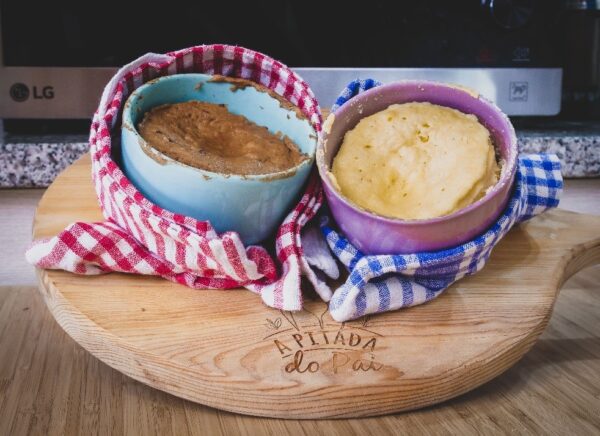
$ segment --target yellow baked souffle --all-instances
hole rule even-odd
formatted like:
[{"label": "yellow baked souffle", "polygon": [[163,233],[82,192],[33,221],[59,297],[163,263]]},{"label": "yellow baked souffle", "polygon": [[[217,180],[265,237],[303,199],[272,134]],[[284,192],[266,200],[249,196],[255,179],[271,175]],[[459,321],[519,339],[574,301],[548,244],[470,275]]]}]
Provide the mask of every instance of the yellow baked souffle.
[{"label": "yellow baked souffle", "polygon": [[498,181],[500,171],[490,133],[474,116],[454,109],[425,102],[393,104],[384,110],[364,118],[351,130],[347,132],[332,165],[331,176],[336,187],[347,198],[360,207],[382,216],[403,219],[427,219],[448,215],[477,201]]}]

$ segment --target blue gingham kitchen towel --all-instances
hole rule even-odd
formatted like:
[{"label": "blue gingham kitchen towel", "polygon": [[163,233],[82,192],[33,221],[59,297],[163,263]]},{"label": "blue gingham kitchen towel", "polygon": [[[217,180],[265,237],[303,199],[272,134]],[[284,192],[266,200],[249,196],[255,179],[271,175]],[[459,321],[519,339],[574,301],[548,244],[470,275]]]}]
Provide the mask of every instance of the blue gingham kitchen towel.
[{"label": "blue gingham kitchen towel", "polygon": [[[474,274],[484,267],[494,247],[513,225],[526,220],[558,205],[563,185],[558,156],[551,154],[528,154],[519,156],[514,189],[506,209],[496,222],[485,233],[462,245],[440,251],[401,255],[365,255],[355,248],[345,237],[328,225],[328,220],[324,218],[321,228],[329,247],[350,273],[345,283],[334,292],[329,304],[330,313],[334,319],[341,322],[351,320],[368,314],[384,312],[425,303],[437,297],[454,282],[466,276]],[[349,84],[333,106],[333,111],[359,93],[380,83],[372,80],[358,80]]]}]

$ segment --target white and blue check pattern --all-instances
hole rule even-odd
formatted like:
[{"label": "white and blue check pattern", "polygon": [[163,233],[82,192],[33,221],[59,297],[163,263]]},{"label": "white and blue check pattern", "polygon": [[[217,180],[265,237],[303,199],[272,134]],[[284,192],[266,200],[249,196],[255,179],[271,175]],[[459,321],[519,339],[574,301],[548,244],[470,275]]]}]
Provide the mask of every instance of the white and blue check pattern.
[{"label": "white and blue check pattern", "polygon": [[[514,189],[506,209],[495,223],[485,233],[462,245],[440,251],[401,255],[366,255],[357,250],[345,237],[328,225],[328,220],[324,220],[321,229],[331,250],[350,273],[345,283],[335,291],[329,305],[330,313],[334,319],[341,322],[351,320],[368,314],[384,312],[417,305],[427,302],[437,297],[455,281],[479,271],[484,267],[493,249],[513,226],[558,205],[563,184],[558,156],[552,154],[529,154],[519,156]],[[374,81],[354,81],[336,102],[338,107],[353,96],[367,89],[364,85],[377,86]]]},{"label": "white and blue check pattern", "polygon": [[371,79],[358,79],[349,83],[346,87],[340,94],[331,108],[331,112],[335,112],[338,108],[344,104],[349,100],[355,96],[369,89],[382,85],[382,83],[378,81]]}]

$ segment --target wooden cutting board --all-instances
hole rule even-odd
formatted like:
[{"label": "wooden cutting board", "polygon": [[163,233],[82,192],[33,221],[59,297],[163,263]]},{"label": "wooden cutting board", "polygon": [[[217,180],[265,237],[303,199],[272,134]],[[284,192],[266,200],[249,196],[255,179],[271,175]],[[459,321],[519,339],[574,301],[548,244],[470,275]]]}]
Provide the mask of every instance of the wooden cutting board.
[{"label": "wooden cutting board", "polygon": [[[555,209],[516,228],[496,247],[488,264],[478,275],[461,280],[437,299],[425,305],[339,324],[330,318],[325,302],[309,300],[304,311],[291,313],[265,307],[258,296],[246,290],[194,290],[156,278],[112,273],[104,276],[80,276],[60,271],[39,271],[40,288],[49,309],[64,330],[94,356],[123,373],[150,386],[199,403],[244,414],[288,418],[316,418],[372,416],[418,408],[440,402],[469,391],[505,371],[527,352],[547,325],[562,282],[584,267],[600,262],[600,218]],[[39,203],[33,226],[34,238],[53,236],[73,221],[97,221],[102,219],[91,181],[89,156],[85,156],[60,175]]]}]

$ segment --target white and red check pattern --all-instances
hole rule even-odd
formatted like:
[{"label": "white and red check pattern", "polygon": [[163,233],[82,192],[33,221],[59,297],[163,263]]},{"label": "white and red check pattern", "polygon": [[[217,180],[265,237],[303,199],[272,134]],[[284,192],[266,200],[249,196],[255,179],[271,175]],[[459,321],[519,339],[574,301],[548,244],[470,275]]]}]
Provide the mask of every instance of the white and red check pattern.
[{"label": "white and red check pattern", "polygon": [[162,55],[148,54],[121,69],[106,87],[91,126],[90,143],[93,183],[106,221],[101,223],[73,223],[55,237],[34,242],[26,254],[28,261],[40,268],[65,270],[81,274],[99,274],[114,271],[158,276],[195,288],[226,288],[243,287],[260,294],[266,305],[285,310],[298,310],[302,309],[301,274],[306,275],[324,300],[330,300],[331,291],[313,272],[304,257],[300,239],[300,230],[316,213],[324,200],[318,175],[313,173],[301,200],[285,219],[278,231],[276,239],[276,254],[282,266],[279,274],[275,263],[266,250],[259,246],[244,247],[237,233],[229,232],[218,235],[209,222],[203,222],[162,209],[145,198],[130,182],[112,158],[113,131],[118,122],[122,106],[131,92],[142,84],[156,77],[180,73],[198,72],[248,79],[266,86],[298,107],[320,134],[321,116],[317,101],[306,83],[295,73],[283,64],[264,55],[244,48],[224,45],[202,45]]}]

